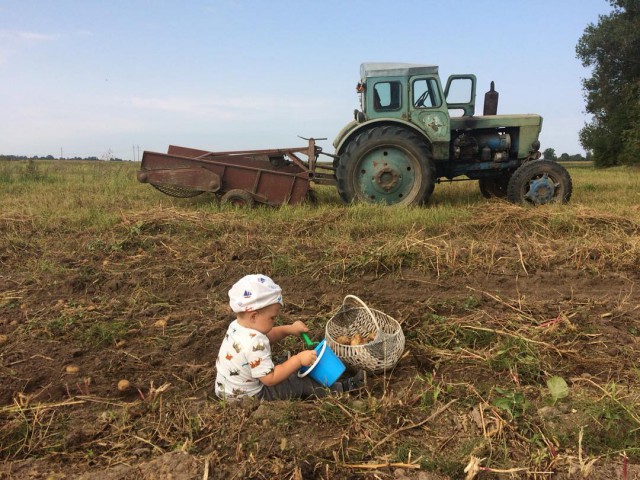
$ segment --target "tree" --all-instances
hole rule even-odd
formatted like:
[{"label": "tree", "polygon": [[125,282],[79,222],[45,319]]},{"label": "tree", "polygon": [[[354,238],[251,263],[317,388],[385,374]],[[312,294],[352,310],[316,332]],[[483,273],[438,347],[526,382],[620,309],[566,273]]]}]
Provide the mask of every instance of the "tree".
[{"label": "tree", "polygon": [[543,158],[546,160],[553,160],[553,161],[557,160],[557,156],[554,148],[548,148],[544,150],[543,154]]},{"label": "tree", "polygon": [[580,141],[584,148],[592,153],[595,164],[599,166],[640,163],[640,61],[637,53],[640,49],[640,0],[608,0],[613,9],[609,15],[600,15],[597,24],[589,24],[585,30],[576,47],[577,56],[585,67],[592,67],[592,76],[582,80],[587,112],[593,115],[592,119],[580,132]]}]

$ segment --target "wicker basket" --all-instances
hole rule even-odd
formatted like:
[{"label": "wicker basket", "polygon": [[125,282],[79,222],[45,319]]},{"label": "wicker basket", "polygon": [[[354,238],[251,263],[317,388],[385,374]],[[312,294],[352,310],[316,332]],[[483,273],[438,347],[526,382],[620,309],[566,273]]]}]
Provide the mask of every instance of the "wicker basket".
[{"label": "wicker basket", "polygon": [[[391,369],[399,360],[404,350],[405,340],[401,326],[396,320],[382,312],[370,308],[356,296],[347,294],[339,311],[327,322],[325,336],[326,342],[337,356],[346,364],[356,368],[360,368],[375,373],[381,372]],[[338,343],[337,339],[341,336],[346,336],[350,338],[357,333],[366,338],[373,332],[375,333],[375,338],[368,343],[354,346]]]}]

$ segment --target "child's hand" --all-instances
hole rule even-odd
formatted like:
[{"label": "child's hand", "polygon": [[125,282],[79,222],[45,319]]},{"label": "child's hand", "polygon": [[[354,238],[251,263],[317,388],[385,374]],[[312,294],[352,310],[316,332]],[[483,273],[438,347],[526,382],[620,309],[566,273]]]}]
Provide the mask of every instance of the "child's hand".
[{"label": "child's hand", "polygon": [[291,335],[292,335],[296,336],[309,331],[309,329],[304,323],[304,322],[298,320],[293,323],[290,327]]},{"label": "child's hand", "polygon": [[315,350],[304,350],[296,355],[300,361],[302,365],[307,367],[311,366],[315,362],[317,358],[317,354]]}]

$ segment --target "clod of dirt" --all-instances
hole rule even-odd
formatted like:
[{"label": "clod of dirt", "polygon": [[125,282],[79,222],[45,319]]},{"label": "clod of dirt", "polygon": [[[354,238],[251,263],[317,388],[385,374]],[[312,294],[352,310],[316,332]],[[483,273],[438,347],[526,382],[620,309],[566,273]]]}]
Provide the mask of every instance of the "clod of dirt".
[{"label": "clod of dirt", "polygon": [[134,467],[120,465],[100,471],[84,474],[78,477],[79,480],[88,480],[98,478],[106,480],[117,480],[125,478],[170,478],[176,480],[189,480],[195,478],[202,478],[202,472],[203,468],[196,457],[182,452],[171,452],[162,455],[147,462],[144,462]]},{"label": "clod of dirt", "polygon": [[557,408],[550,406],[546,406],[539,408],[537,411],[538,415],[543,419],[548,419],[555,418],[561,415],[561,413]]}]

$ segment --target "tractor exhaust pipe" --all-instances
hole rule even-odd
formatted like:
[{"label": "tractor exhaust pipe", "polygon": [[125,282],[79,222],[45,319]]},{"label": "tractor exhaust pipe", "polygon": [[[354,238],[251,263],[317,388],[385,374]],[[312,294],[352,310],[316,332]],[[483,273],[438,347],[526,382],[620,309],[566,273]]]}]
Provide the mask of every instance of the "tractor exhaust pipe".
[{"label": "tractor exhaust pipe", "polygon": [[495,89],[494,85],[494,81],[491,81],[490,87],[490,91],[486,92],[485,96],[484,103],[483,115],[496,115],[497,113],[498,102],[499,94]]}]

